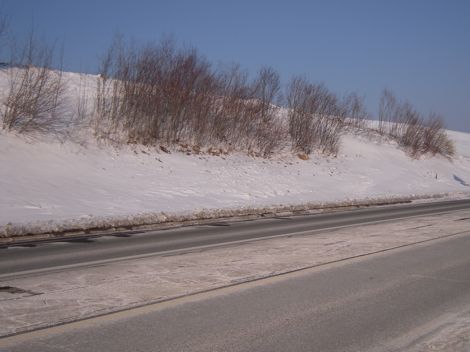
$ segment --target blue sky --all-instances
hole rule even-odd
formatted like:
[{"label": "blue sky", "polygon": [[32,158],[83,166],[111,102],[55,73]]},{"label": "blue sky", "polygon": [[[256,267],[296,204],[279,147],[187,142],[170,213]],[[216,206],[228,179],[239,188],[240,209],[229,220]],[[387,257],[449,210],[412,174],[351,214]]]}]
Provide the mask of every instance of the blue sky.
[{"label": "blue sky", "polygon": [[165,35],[174,35],[180,44],[193,46],[214,63],[239,63],[251,72],[255,72],[262,66],[272,66],[280,72],[285,83],[294,74],[302,74],[316,82],[323,82],[333,90],[341,94],[353,91],[365,96],[369,110],[375,115],[380,94],[384,88],[392,89],[399,98],[408,99],[422,112],[436,111],[444,115],[449,128],[470,132],[470,0],[342,0],[309,1],[303,0],[275,1],[174,0],[170,1],[76,0],[0,0],[0,8],[9,16],[11,32],[22,38],[33,27],[41,37],[65,44],[64,65],[67,70],[93,72],[97,70],[99,59],[109,45],[115,33],[119,32],[138,43],[161,39]]}]

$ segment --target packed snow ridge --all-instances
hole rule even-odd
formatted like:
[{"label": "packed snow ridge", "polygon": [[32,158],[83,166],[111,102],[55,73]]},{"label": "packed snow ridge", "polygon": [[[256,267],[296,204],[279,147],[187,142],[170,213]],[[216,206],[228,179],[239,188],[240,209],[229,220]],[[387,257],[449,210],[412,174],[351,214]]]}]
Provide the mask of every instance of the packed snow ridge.
[{"label": "packed snow ridge", "polygon": [[[291,152],[266,158],[255,157],[240,153],[213,155],[202,153],[164,152],[158,147],[147,147],[136,145],[115,146],[97,141],[81,126],[81,132],[62,140],[49,136],[33,137],[0,131],[0,227],[57,223],[71,221],[90,221],[103,218],[124,219],[146,214],[188,214],[204,210],[254,208],[283,205],[290,205],[399,197],[422,196],[433,194],[470,194],[470,134],[451,131],[447,132],[457,148],[454,158],[423,156],[418,159],[410,157],[391,140],[349,132],[342,135],[339,153],[334,157],[311,154],[309,160],[303,160]],[[83,75],[68,73],[63,76],[69,81],[68,94],[71,104],[83,88]],[[4,74],[0,80],[0,91],[8,89]],[[89,82],[94,82],[97,76],[86,76]]]}]

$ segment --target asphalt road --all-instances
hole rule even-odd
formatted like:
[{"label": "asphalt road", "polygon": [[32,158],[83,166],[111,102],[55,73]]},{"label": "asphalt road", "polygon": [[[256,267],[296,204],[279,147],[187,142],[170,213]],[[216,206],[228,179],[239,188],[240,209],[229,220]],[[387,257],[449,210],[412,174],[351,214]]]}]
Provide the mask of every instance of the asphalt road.
[{"label": "asphalt road", "polygon": [[137,256],[156,255],[166,255],[176,251],[182,252],[199,247],[221,245],[235,242],[302,233],[318,230],[322,230],[345,226],[359,225],[367,223],[394,220],[415,216],[427,215],[466,209],[470,209],[470,199],[450,201],[375,207],[346,211],[303,216],[284,217],[246,221],[213,223],[208,225],[178,228],[174,229],[136,233],[122,233],[90,238],[58,240],[54,242],[32,243],[20,246],[0,247],[0,279],[30,272],[43,272],[47,270],[54,270],[67,266],[77,266],[95,264]]},{"label": "asphalt road", "polygon": [[[336,264],[241,285],[174,301],[170,303],[157,304],[141,308],[0,340],[0,351],[66,351],[70,352],[89,351],[264,351],[268,352],[283,351],[410,351],[414,342],[403,337],[410,333],[416,338],[429,332],[421,328],[427,324],[443,322],[441,317],[470,309],[470,234],[415,246]],[[447,351],[467,351],[469,339],[465,345],[458,341]]]}]

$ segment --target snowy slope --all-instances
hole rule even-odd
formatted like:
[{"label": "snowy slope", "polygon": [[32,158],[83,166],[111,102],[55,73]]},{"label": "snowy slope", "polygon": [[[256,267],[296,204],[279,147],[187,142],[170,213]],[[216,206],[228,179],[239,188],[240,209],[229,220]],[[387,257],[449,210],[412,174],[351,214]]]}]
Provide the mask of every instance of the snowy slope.
[{"label": "snowy slope", "polygon": [[[0,136],[0,226],[10,223],[21,224],[37,221],[60,220],[129,215],[156,212],[189,212],[200,209],[228,208],[338,201],[369,198],[446,193],[470,193],[470,134],[450,131],[450,137],[456,142],[457,154],[452,161],[439,157],[424,157],[419,160],[412,159],[392,143],[351,135],[342,136],[340,154],[335,158],[327,158],[315,155],[305,162],[294,155],[286,155],[271,159],[263,159],[237,154],[222,157],[176,153],[168,154],[156,149],[126,146],[118,149],[108,146],[100,146],[89,137],[84,145],[70,141],[62,143],[56,140],[32,140],[1,131]],[[84,81],[74,74],[68,74],[70,100],[83,88]],[[96,77],[88,75],[88,84],[92,85]]]},{"label": "snowy slope", "polygon": [[405,195],[420,195],[451,192],[470,192],[470,161],[469,135],[462,139],[457,147],[461,154],[453,162],[442,158],[412,159],[391,144],[375,144],[355,136],[343,136],[341,154],[336,158],[326,158],[315,156],[306,161],[290,156],[272,160],[257,159],[242,155],[232,155],[224,158],[204,155],[166,154],[153,149],[127,147],[120,150],[92,145],[85,147],[72,143],[29,141],[14,135],[2,133],[0,137],[0,224],[28,222],[38,220],[65,219],[94,216],[111,216],[164,211],[177,212],[208,208],[294,204],[309,202],[334,201]]}]

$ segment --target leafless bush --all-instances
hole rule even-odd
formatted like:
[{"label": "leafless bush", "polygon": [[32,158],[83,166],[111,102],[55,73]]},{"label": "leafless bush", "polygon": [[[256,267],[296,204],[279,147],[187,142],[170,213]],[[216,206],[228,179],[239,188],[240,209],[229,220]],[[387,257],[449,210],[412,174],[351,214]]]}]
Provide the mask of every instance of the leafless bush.
[{"label": "leafless bush", "polygon": [[249,145],[248,137],[250,133],[250,104],[248,103],[251,96],[250,88],[248,80],[248,74],[240,69],[241,68],[237,65],[218,72],[217,77],[218,86],[216,94],[217,98],[213,107],[213,116],[212,135],[215,140],[226,144],[232,148],[241,149],[245,146]]},{"label": "leafless bush", "polygon": [[278,73],[272,68],[262,68],[252,85],[252,97],[250,103],[251,106],[250,127],[254,132],[253,140],[255,143],[254,149],[258,150],[263,156],[267,156],[275,151],[281,145],[284,138],[281,125],[278,122],[276,116],[279,109],[277,103],[280,97],[280,78]]},{"label": "leafless bush", "polygon": [[359,96],[355,93],[351,93],[345,97],[342,103],[343,116],[345,116],[345,125],[351,127],[362,130],[366,128],[366,122],[370,117],[365,106],[364,98]]},{"label": "leafless bush", "polygon": [[398,114],[397,111],[397,106],[398,102],[392,92],[388,90],[384,90],[380,99],[379,106],[379,125],[378,130],[380,134],[387,134],[389,130],[389,126]]},{"label": "leafless bush", "polygon": [[271,68],[262,68],[253,82],[249,82],[247,73],[240,70],[239,66],[234,66],[218,73],[217,80],[219,89],[217,93],[218,98],[215,104],[214,132],[218,140],[224,142],[233,148],[264,156],[268,156],[279,149],[283,148],[287,140],[286,132],[282,124],[277,118],[279,107],[275,104],[280,96],[280,79],[278,73]]},{"label": "leafless bush", "polygon": [[104,58],[98,85],[95,111],[99,122],[97,126],[108,126],[108,133],[120,132],[125,134],[127,142],[147,144],[154,144],[162,142],[166,144],[189,143],[205,146],[216,144],[224,144],[233,148],[248,150],[267,156],[280,144],[277,126],[273,118],[278,108],[273,104],[280,92],[280,79],[273,69],[262,69],[254,83],[249,83],[246,75],[236,68],[219,72],[212,69],[210,64],[193,49],[187,50],[178,50],[173,41],[166,40],[158,45],[149,45],[140,49],[123,48],[122,42],[115,43]]},{"label": "leafless bush", "polygon": [[339,146],[340,133],[343,127],[344,115],[345,111],[341,106],[336,95],[329,91],[324,85],[312,84],[306,81],[304,78],[297,77],[292,79],[288,89],[287,97],[289,126],[289,131],[292,141],[294,149],[308,154],[312,152],[315,148],[319,148],[323,153],[333,154],[337,153]]},{"label": "leafless bush", "polygon": [[442,117],[434,113],[431,113],[427,121],[424,129],[423,138],[423,145],[422,149],[423,153],[430,153],[434,155],[439,154],[448,157],[452,157],[455,153],[455,147],[453,143],[449,138],[446,133],[445,128]]},{"label": "leafless bush", "polygon": [[[165,40],[159,44],[138,48],[125,47],[122,41],[116,41],[103,60],[98,86],[95,106],[97,131],[108,136],[115,134],[123,135],[127,143],[138,143],[147,145],[166,144],[195,145],[201,147],[223,146],[229,150],[241,150],[267,157],[290,142],[294,150],[308,154],[315,150],[330,154],[337,153],[342,130],[346,126],[357,129],[364,129],[368,117],[363,98],[351,93],[344,99],[340,99],[322,84],[313,84],[302,78],[294,77],[287,89],[288,127],[277,118],[279,111],[278,104],[281,94],[279,74],[271,68],[262,68],[253,81],[237,66],[219,70],[213,69],[210,63],[193,49],[179,50],[173,41]],[[422,153],[438,153],[441,148],[451,151],[441,124],[434,118],[428,122],[407,103],[399,103],[391,93],[385,90],[380,103],[380,116],[379,131],[394,138],[414,155]],[[435,149],[436,143],[442,147]]]},{"label": "leafless bush", "polygon": [[412,155],[416,157],[426,153],[439,154],[448,157],[452,156],[455,152],[453,144],[447,135],[441,117],[433,113],[426,119],[418,112],[417,112],[409,102],[400,103],[390,91],[385,90],[382,95],[379,106],[379,133],[388,135],[393,138]]},{"label": "leafless bush", "polygon": [[215,84],[210,71],[210,65],[193,50],[177,51],[172,42],[166,41],[157,46],[150,46],[137,50],[126,49],[121,46],[115,46],[108,54],[103,62],[101,76],[98,83],[98,90],[96,102],[96,110],[99,117],[107,121],[115,130],[119,129],[126,133],[128,141],[146,144],[154,144],[158,141],[168,143],[174,143],[186,140],[204,140],[208,126],[208,115],[214,99]]},{"label": "leafless bush", "polygon": [[30,133],[35,132],[44,133],[57,132],[63,124],[60,115],[62,111],[61,99],[64,89],[61,70],[56,71],[52,69],[54,54],[53,48],[38,43],[31,34],[28,42],[20,56],[20,60],[14,63],[14,67],[10,69],[10,83],[9,92],[4,103],[3,120],[2,125],[5,130],[14,130],[20,133]]},{"label": "leafless bush", "polygon": [[88,86],[86,80],[83,75],[80,75],[80,81],[77,94],[77,96],[75,118],[79,124],[83,124],[82,123],[87,120],[89,113],[89,102],[90,98],[88,94]]}]

